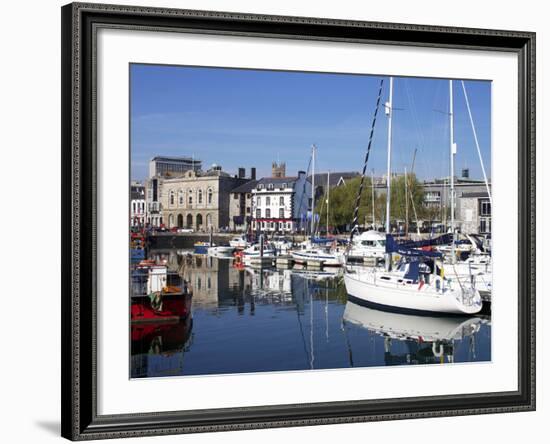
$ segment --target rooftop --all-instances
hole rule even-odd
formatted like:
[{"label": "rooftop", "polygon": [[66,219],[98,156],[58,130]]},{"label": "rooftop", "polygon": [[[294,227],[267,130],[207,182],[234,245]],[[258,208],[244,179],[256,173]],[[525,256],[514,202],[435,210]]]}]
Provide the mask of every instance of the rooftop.
[{"label": "rooftop", "polygon": [[256,186],[258,182],[258,180],[249,180],[249,181],[231,190],[231,193],[247,193],[252,191]]},{"label": "rooftop", "polygon": [[296,176],[288,176],[284,177],[266,177],[259,179],[257,184],[261,184],[266,185],[270,184],[277,185],[287,184],[289,187],[293,186],[294,182],[299,178]]},{"label": "rooftop", "polygon": [[[341,180],[346,180],[361,176],[360,173],[355,171],[347,172],[330,172],[330,181],[329,186],[334,187],[340,184]],[[327,173],[318,173],[313,175],[314,177],[316,186],[321,186],[325,187],[327,184]],[[311,182],[312,176],[310,175],[307,180]]]},{"label": "rooftop", "polygon": [[487,192],[485,191],[481,191],[483,192],[466,192],[462,193],[461,197],[468,198],[489,198],[489,196]]},{"label": "rooftop", "polygon": [[151,161],[156,161],[177,162],[190,162],[196,164],[200,164],[202,160],[195,159],[192,157],[167,156],[156,156],[151,159]]}]

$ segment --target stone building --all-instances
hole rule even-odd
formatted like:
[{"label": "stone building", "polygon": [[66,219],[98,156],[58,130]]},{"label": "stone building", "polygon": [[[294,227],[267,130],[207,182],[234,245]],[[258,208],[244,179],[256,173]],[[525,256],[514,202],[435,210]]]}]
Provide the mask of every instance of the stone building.
[{"label": "stone building", "polygon": [[286,163],[282,162],[284,163],[273,162],[272,165],[272,177],[277,178],[281,178],[286,176]]},{"label": "stone building", "polygon": [[461,232],[468,234],[487,234],[491,233],[491,205],[489,197],[486,191],[480,192],[463,192],[458,198],[460,205],[460,210],[459,217]]},{"label": "stone building", "polygon": [[255,188],[258,182],[256,179],[250,180],[234,189],[231,191],[229,212],[230,220],[230,229],[234,231],[245,231],[250,226],[252,219],[252,192]]},{"label": "stone building", "polygon": [[181,176],[159,178],[159,200],[163,222],[167,228],[179,227],[191,228],[197,231],[207,231],[212,227],[216,232],[221,228],[229,227],[229,206],[231,190],[247,180],[230,175],[222,170],[220,166],[214,165],[206,173],[190,170]]}]

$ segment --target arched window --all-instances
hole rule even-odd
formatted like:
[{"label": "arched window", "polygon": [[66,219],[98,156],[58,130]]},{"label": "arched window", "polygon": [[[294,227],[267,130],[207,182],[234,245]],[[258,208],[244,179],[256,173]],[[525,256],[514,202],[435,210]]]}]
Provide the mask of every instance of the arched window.
[{"label": "arched window", "polygon": [[202,204],[203,200],[203,193],[202,189],[199,189],[198,192],[198,203],[201,204]]},{"label": "arched window", "polygon": [[209,205],[212,204],[213,194],[213,192],[211,188],[209,188],[208,191],[208,198],[207,196],[208,201],[207,202]]},{"label": "arched window", "polygon": [[191,190],[189,190],[188,195],[188,202],[191,206],[193,202],[193,191]]},{"label": "arched window", "polygon": [[174,205],[175,199],[174,191],[170,191],[169,198],[170,205]]},{"label": "arched window", "polygon": [[180,205],[180,206],[184,205],[184,191],[180,189],[178,192],[178,205]]},{"label": "arched window", "polygon": [[211,214],[207,214],[206,219],[206,223],[207,227],[213,226],[212,225],[212,216]]}]

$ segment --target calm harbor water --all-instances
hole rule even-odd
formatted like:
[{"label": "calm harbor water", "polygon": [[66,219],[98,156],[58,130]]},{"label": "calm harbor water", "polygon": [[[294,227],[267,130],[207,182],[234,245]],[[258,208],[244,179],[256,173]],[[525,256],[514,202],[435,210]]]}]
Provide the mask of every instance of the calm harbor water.
[{"label": "calm harbor water", "polygon": [[186,251],[164,250],[150,252],[149,257],[162,261],[192,284],[193,292],[190,317],[183,322],[131,325],[131,378],[185,375],[196,375],[400,365],[429,364],[486,361],[491,360],[491,325],[488,316],[460,317],[431,317],[394,314],[368,308],[349,301],[339,270],[317,272],[295,268],[288,270],[242,268],[231,260],[202,256],[188,256]]}]

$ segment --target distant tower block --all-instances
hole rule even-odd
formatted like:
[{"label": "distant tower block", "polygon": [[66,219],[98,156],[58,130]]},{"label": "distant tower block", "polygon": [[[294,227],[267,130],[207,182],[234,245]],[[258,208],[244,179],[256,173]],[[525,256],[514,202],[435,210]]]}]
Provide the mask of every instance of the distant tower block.
[{"label": "distant tower block", "polygon": [[283,161],[283,163],[272,162],[272,177],[276,177],[280,178],[282,177],[286,177],[286,165]]}]

